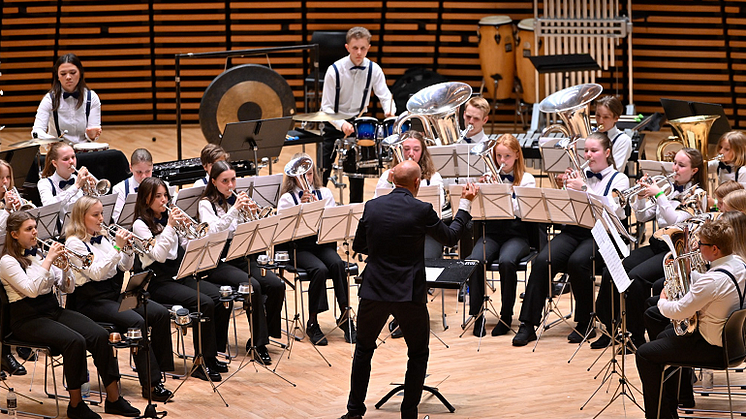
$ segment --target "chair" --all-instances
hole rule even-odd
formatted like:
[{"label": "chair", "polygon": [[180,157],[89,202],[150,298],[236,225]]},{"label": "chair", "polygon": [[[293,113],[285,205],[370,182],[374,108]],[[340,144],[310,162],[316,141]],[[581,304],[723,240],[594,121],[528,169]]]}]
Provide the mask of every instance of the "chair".
[{"label": "chair", "polygon": [[[678,364],[669,364],[667,365],[675,368],[667,377],[665,366],[661,374],[661,385],[659,391],[658,417],[660,417],[661,403],[663,395],[663,388],[665,381],[683,368],[703,368],[715,370],[724,370],[726,374],[726,380],[728,393],[729,409],[731,419],[734,417],[730,380],[729,368],[739,366],[746,358],[746,309],[741,309],[733,312],[728,318],[723,329],[722,340],[724,351],[724,356],[721,362],[708,365],[704,363],[696,365]],[[687,408],[686,412],[717,412],[722,413],[723,411],[692,409]],[[738,412],[743,416],[746,412]],[[681,377],[679,373],[679,386]]]},{"label": "chair", "polygon": [[[310,277],[305,269],[295,267],[290,263],[283,268],[288,272],[295,274],[295,280],[297,284],[293,288],[300,291],[302,293],[308,290],[303,290],[302,283],[310,281]],[[354,278],[358,276],[359,270],[357,263],[351,262],[349,263],[345,262],[345,272],[349,274],[350,277]],[[306,324],[305,314],[305,310],[302,297],[300,300],[301,304],[301,315],[303,324]],[[336,318],[336,304],[331,304],[334,308]],[[356,281],[353,285],[357,285]],[[327,287],[328,290],[331,287]]]},{"label": "chair", "polygon": [[[345,56],[346,32],[326,31],[314,31],[311,40],[311,44],[319,44],[319,57],[317,58],[319,67],[319,89],[323,92],[323,84],[326,71],[335,61]],[[312,67],[309,74],[304,81],[304,110],[309,113],[309,99],[315,98],[316,92],[313,91],[315,79]]]}]

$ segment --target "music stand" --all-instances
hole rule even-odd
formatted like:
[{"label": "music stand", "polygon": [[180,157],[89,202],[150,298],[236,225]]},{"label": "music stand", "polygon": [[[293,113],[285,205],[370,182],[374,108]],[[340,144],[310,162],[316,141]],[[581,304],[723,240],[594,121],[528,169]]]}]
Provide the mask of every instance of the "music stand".
[{"label": "music stand", "polygon": [[226,124],[223,135],[221,136],[219,145],[235,159],[242,160],[252,160],[259,171],[258,162],[264,158],[269,158],[271,175],[271,161],[280,155],[283,146],[288,132],[295,124],[291,116],[285,117],[235,122]]},{"label": "music stand", "polygon": [[479,164],[480,158],[469,153],[474,144],[453,144],[455,145],[427,147],[434,165],[443,178],[461,178],[468,177],[473,173],[478,173],[480,176],[484,171],[484,164]]},{"label": "music stand", "polygon": [[192,218],[197,219],[198,217],[199,207],[198,203],[201,198],[205,188],[205,186],[197,186],[180,190],[176,196],[174,202],[174,204]]},{"label": "music stand", "polygon": [[[549,173],[558,173],[565,172],[568,167],[574,167],[567,153],[558,143],[566,139],[562,138],[542,137],[539,141],[539,148],[542,158],[542,171]],[[578,158],[581,165],[585,162],[584,155],[584,149],[585,139],[579,139],[574,146],[577,151]]]},{"label": "music stand", "polygon": [[665,162],[649,160],[638,160],[639,171],[652,177],[652,176],[661,175],[665,176],[671,173],[673,166],[673,162]]},{"label": "music stand", "polygon": [[38,238],[44,240],[57,237],[58,236],[57,232],[60,221],[60,213],[62,204],[57,202],[52,204],[27,210],[27,212],[37,221]]},{"label": "music stand", "polygon": [[124,228],[131,229],[135,219],[135,206],[137,198],[137,193],[131,193],[125,198],[125,202],[119,215],[119,216],[115,222]]},{"label": "music stand", "polygon": [[721,117],[714,121],[708,135],[708,144],[716,144],[721,136],[732,129],[727,116],[721,104],[708,103],[661,98],[660,101],[668,120],[676,119],[684,117],[700,115],[718,115]]},{"label": "music stand", "polygon": [[[39,144],[30,146],[7,150],[0,151],[0,159],[4,160],[10,164],[14,169],[13,185],[23,185],[27,179],[34,179],[38,180],[39,160]],[[35,165],[36,164],[37,173],[33,173],[30,178],[29,176]]]},{"label": "music stand", "polygon": [[[197,283],[197,310],[201,305],[200,278],[199,273],[213,269],[218,265],[224,245],[228,238],[229,230],[210,234],[200,239],[192,240],[187,243],[186,251],[181,263],[175,279],[179,279],[189,276],[193,276]],[[186,383],[197,368],[201,368],[204,374],[211,386],[214,392],[218,394],[227,408],[228,404],[210,378],[205,365],[202,343],[203,334],[201,329],[202,321],[209,321],[213,319],[203,317],[201,312],[197,311],[196,317],[199,338],[198,341],[198,352],[194,357],[194,364],[190,372],[186,377],[173,392],[169,400],[174,397],[183,384]]]},{"label": "music stand", "polygon": [[276,207],[280,196],[280,189],[283,179],[283,174],[280,173],[275,175],[257,176],[249,178],[253,180],[253,187],[248,192],[249,196],[256,201],[259,206],[271,206]]}]

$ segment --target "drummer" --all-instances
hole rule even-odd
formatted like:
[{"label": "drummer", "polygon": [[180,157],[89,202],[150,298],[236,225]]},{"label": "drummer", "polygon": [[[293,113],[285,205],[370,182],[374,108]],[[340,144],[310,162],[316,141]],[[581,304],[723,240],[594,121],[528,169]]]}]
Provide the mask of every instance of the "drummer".
[{"label": "drummer", "polygon": [[60,57],[54,65],[51,88],[42,100],[37,110],[36,116],[32,131],[33,138],[63,137],[73,143],[78,143],[97,140],[101,134],[101,103],[97,94],[88,88],[85,81],[84,70],[79,58],[75,54],[69,53]]},{"label": "drummer", "polygon": [[[353,27],[347,32],[345,47],[350,55],[338,60],[327,69],[324,81],[321,110],[326,113],[340,113],[353,117],[357,117],[365,113],[370,100],[370,90],[376,94],[387,118],[395,115],[396,109],[391,92],[387,86],[385,76],[380,66],[365,57],[370,48],[371,34],[365,27]],[[335,140],[353,135],[355,129],[349,120],[336,120],[323,124],[322,133],[324,138],[323,153],[323,186],[327,183],[331,171]],[[350,203],[363,202],[364,178],[350,178]]]},{"label": "drummer", "polygon": [[466,104],[463,115],[465,127],[472,126],[472,129],[468,131],[464,140],[466,143],[478,143],[487,139],[487,136],[484,132],[483,127],[488,120],[490,111],[489,103],[482,97],[474,96]]}]

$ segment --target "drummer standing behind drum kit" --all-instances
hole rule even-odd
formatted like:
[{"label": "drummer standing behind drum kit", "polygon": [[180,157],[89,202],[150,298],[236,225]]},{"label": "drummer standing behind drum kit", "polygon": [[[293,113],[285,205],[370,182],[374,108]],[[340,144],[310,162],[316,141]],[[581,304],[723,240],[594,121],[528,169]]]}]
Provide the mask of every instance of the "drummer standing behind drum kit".
[{"label": "drummer standing behind drum kit", "polygon": [[88,141],[95,141],[101,134],[101,103],[97,94],[88,88],[85,81],[84,70],[79,58],[74,54],[70,53],[60,57],[54,65],[51,89],[43,98],[38,108],[31,135],[36,138],[63,137],[73,143],[80,143]]},{"label": "drummer standing behind drum kit", "polygon": [[[347,115],[351,118],[358,117],[367,111],[371,89],[376,94],[387,117],[395,116],[396,110],[391,93],[386,84],[385,76],[379,65],[367,59],[366,55],[370,48],[371,33],[365,28],[361,27],[353,27],[347,32],[345,47],[350,55],[338,60],[328,68],[325,76],[321,107],[321,111],[328,113],[341,113]],[[353,125],[347,120],[337,120],[323,124],[322,133],[324,138],[323,149],[323,185],[327,183],[331,171],[335,140],[352,135],[355,131]],[[350,203],[363,202],[364,178],[350,178]]]}]

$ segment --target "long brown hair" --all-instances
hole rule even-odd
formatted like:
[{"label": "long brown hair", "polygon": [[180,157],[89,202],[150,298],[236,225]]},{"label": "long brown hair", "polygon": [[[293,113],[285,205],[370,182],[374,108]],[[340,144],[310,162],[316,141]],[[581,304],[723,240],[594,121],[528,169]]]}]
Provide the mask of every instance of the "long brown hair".
[{"label": "long brown hair", "polygon": [[76,109],[80,108],[85,100],[84,95],[85,91],[88,87],[85,81],[85,72],[82,64],[79,58],[74,53],[68,53],[58,58],[53,68],[52,75],[52,85],[50,91],[52,98],[53,110],[58,110],[60,101],[62,94],[62,89],[58,74],[59,67],[63,64],[68,63],[72,64],[77,67],[79,76],[79,81],[76,87],[78,94],[76,106]]},{"label": "long brown hair", "polygon": [[[513,185],[520,186],[525,170],[525,164],[520,143],[518,141],[512,134],[503,134],[498,139],[491,151],[493,158],[496,162],[496,147],[499,145],[503,145],[508,148],[516,154],[516,159],[513,168],[513,174],[514,178]],[[499,177],[499,173],[493,175]]]},{"label": "long brown hair", "polygon": [[683,148],[678,151],[685,153],[689,157],[692,170],[693,169],[698,169],[697,172],[693,176],[691,180],[694,183],[698,183],[700,188],[706,189],[706,180],[704,177],[704,165],[705,163],[701,153],[697,149],[691,148]]},{"label": "long brown hair", "polygon": [[59,150],[64,147],[72,147],[65,143],[60,141],[52,144],[49,149],[45,158],[44,167],[41,175],[43,179],[44,178],[52,176],[56,172],[56,167],[52,163],[53,160],[58,160],[60,152]]},{"label": "long brown hair", "polygon": [[[735,238],[741,238],[746,237],[746,214],[740,211],[731,210],[723,213],[720,219],[727,221],[733,229]],[[742,239],[735,239],[733,242],[733,253],[743,258],[746,258],[746,242]]]},{"label": "long brown hair", "polygon": [[87,212],[91,207],[100,202],[101,201],[97,198],[85,195],[77,200],[73,206],[71,213],[70,219],[65,229],[65,233],[66,237],[76,237],[84,241],[88,235],[88,231],[85,222],[85,216]]},{"label": "long brown hair", "polygon": [[[284,194],[293,190],[297,185],[296,178],[285,174],[283,182],[280,192],[280,196]],[[313,170],[313,183],[312,187],[317,190],[322,187],[322,180],[319,169],[315,163],[310,170]],[[291,160],[297,158],[301,157],[305,157],[312,158],[306,153],[300,152],[293,155]]]},{"label": "long brown hair", "polygon": [[[150,207],[154,199],[159,187],[163,187],[169,200],[171,199],[168,188],[162,179],[155,177],[147,177],[141,182],[138,188],[137,197],[135,207],[135,219],[140,218],[146,225],[154,236],[159,234],[163,231],[163,226],[155,222],[155,215],[153,211]],[[165,216],[165,213],[160,216]]]},{"label": "long brown hair", "polygon": [[35,218],[26,211],[16,211],[7,218],[5,244],[2,255],[7,254],[15,258],[19,263],[24,271],[30,266],[31,262],[23,255],[24,249],[16,239],[12,237],[11,232],[19,232],[24,222],[28,220],[32,220]]},{"label": "long brown hair", "polygon": [[[410,130],[400,134],[400,140],[403,141],[410,139],[415,139],[419,141],[421,146],[422,152],[418,163],[421,170],[421,179],[430,180],[432,176],[436,173],[435,166],[428,150],[426,142],[422,133],[418,131]],[[391,168],[400,163],[394,154],[394,156]]]},{"label": "long brown hair", "polygon": [[225,161],[221,160],[215,162],[212,167],[210,173],[210,179],[209,179],[202,195],[202,199],[206,199],[210,202],[221,207],[224,211],[228,211],[228,204],[225,198],[218,190],[213,183],[213,180],[217,179],[223,172],[230,170],[235,170],[231,164]]}]

